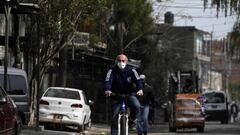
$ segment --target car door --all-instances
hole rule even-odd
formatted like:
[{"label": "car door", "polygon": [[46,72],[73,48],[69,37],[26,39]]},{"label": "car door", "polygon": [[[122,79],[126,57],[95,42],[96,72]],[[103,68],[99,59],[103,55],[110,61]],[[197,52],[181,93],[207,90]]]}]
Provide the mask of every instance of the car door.
[{"label": "car door", "polygon": [[3,131],[5,128],[5,112],[4,105],[5,107],[4,102],[4,100],[3,102],[4,98],[2,91],[0,89],[0,134],[2,130]]},{"label": "car door", "polygon": [[7,131],[12,128],[13,128],[13,118],[14,120],[13,116],[14,117],[12,112],[14,111],[10,108],[12,107],[11,103],[8,98],[6,94],[6,92],[5,94],[1,88],[0,89],[0,101],[1,99],[0,104],[0,131]]}]

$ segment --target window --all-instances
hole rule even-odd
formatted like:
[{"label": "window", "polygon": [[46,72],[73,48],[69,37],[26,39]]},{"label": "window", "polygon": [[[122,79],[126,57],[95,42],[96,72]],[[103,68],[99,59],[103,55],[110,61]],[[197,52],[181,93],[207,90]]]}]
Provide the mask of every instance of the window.
[{"label": "window", "polygon": [[207,93],[205,94],[206,102],[207,103],[224,103],[224,94],[220,93]]},{"label": "window", "polygon": [[[26,81],[24,77],[25,76],[17,75],[9,75],[8,74],[7,79],[8,80],[6,92],[10,95],[25,95],[27,90]],[[4,87],[4,74],[0,74],[0,83],[1,87]]]},{"label": "window", "polygon": [[88,102],[84,92],[82,92],[83,97],[85,104],[88,104]]},{"label": "window", "polygon": [[74,91],[61,89],[48,89],[48,90],[44,96],[47,97],[53,97],[60,98],[73,99],[80,100],[80,96],[78,91]]},{"label": "window", "polygon": [[178,99],[177,102],[178,105],[186,106],[187,108],[187,106],[190,107],[195,106],[197,104],[194,100],[186,99]]},{"label": "window", "polygon": [[203,50],[202,51],[203,47],[203,40],[201,36],[197,36],[196,43],[196,48],[197,54],[202,54]]}]

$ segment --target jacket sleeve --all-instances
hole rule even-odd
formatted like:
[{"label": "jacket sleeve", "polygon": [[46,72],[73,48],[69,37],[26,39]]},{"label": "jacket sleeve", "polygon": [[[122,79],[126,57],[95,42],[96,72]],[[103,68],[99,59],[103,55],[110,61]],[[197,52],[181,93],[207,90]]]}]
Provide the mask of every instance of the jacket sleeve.
[{"label": "jacket sleeve", "polygon": [[137,91],[139,90],[143,90],[143,85],[142,81],[141,81],[139,76],[136,70],[134,69],[132,69],[132,77],[136,85]]},{"label": "jacket sleeve", "polygon": [[106,76],[104,83],[104,91],[109,90],[111,90],[113,77],[112,73],[112,69],[109,69]]}]

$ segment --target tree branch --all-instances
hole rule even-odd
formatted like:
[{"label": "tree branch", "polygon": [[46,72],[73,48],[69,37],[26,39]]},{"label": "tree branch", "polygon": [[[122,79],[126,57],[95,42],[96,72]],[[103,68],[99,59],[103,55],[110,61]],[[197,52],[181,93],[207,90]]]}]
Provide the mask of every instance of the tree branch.
[{"label": "tree branch", "polygon": [[140,34],[140,35],[136,37],[127,44],[122,50],[123,51],[126,49],[134,42],[144,35],[145,34]]}]

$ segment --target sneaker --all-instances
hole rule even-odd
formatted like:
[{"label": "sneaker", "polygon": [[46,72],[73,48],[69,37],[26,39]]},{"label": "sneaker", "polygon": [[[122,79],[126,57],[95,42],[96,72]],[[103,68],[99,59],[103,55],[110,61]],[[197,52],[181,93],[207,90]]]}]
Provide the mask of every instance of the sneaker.
[{"label": "sneaker", "polygon": [[136,130],[136,126],[135,125],[131,125],[130,127],[129,125],[129,129],[133,131],[134,130]]},{"label": "sneaker", "polygon": [[137,127],[135,119],[133,122],[132,120],[129,124],[129,129],[132,130],[136,130],[137,128],[135,127]]}]

